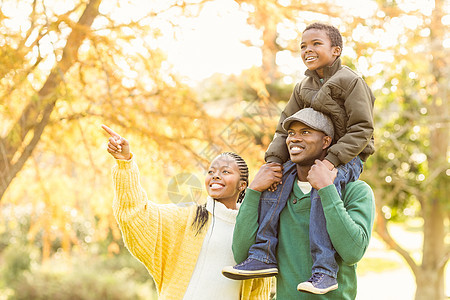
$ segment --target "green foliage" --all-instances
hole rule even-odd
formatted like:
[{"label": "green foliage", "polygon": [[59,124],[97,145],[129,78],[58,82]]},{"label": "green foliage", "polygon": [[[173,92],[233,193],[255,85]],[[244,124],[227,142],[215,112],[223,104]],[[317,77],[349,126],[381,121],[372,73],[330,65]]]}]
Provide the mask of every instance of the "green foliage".
[{"label": "green foliage", "polygon": [[[138,264],[134,257],[128,254],[128,256],[108,258],[94,256],[86,258],[76,257],[70,259],[55,258],[45,264],[37,266],[32,270],[21,270],[23,276],[13,277],[7,282],[11,295],[9,299],[13,300],[30,299],[109,299],[151,299],[156,295],[153,282],[143,266]],[[14,273],[10,269],[8,273]]]},{"label": "green foliage", "polygon": [[[275,60],[279,51],[298,51],[298,35],[302,26],[316,18],[339,25],[344,39],[344,49],[351,55],[342,57],[344,63],[354,69],[364,69],[364,77],[376,94],[375,112],[376,124],[375,135],[377,151],[367,162],[362,176],[372,187],[377,195],[378,205],[388,220],[402,221],[411,216],[423,216],[426,207],[441,200],[447,213],[450,209],[448,199],[448,135],[441,139],[432,136],[436,132],[448,128],[447,60],[436,63],[436,58],[447,56],[441,42],[447,35],[437,36],[432,24],[445,19],[420,11],[417,3],[405,11],[401,7],[407,2],[378,0],[373,14],[363,17],[353,10],[349,13],[328,1],[294,1],[288,6],[269,1],[237,1],[249,15],[248,22],[261,32],[260,40],[252,45],[261,48],[263,64],[233,76],[215,75],[194,92],[172,73],[165,54],[157,47],[164,37],[177,36],[177,20],[187,18],[184,1],[168,2],[159,11],[150,5],[139,21],[128,19],[120,7],[110,3],[101,6],[101,13],[79,50],[73,67],[63,74],[62,81],[49,92],[57,102],[38,145],[31,150],[33,154],[12,182],[2,200],[0,216],[0,288],[7,286],[15,299],[88,299],[142,298],[139,293],[153,286],[145,268],[123,248],[118,227],[112,215],[111,203],[113,196],[110,173],[113,162],[104,149],[106,140],[98,125],[105,123],[130,140],[141,169],[142,183],[154,202],[167,201],[166,181],[179,172],[196,171],[209,162],[205,154],[211,144],[223,150],[236,150],[247,159],[251,170],[256,170],[261,164],[264,152],[272,137],[279,114],[261,116],[260,106],[273,103],[282,108],[292,92],[292,87],[283,83]],[[86,1],[73,1],[73,7],[54,9],[44,1],[6,1],[0,13],[3,43],[0,52],[0,116],[2,161],[16,162],[33,136],[34,118],[43,118],[39,112],[20,118],[27,104],[33,110],[41,109],[39,93],[47,80],[49,73],[66,49],[68,32],[74,28]],[[63,254],[72,255],[72,250],[90,254],[92,259],[55,260]],[[45,252],[53,265],[43,264],[31,254]],[[206,110],[208,105],[216,108],[217,117]],[[291,33],[284,37],[281,28],[287,29],[291,23]],[[378,261],[368,261],[368,269],[376,268]],[[436,10],[449,2],[434,1]],[[448,212],[445,216],[446,233],[449,227]],[[236,146],[239,141],[247,142],[245,147]],[[0,171],[14,169],[5,164]],[[15,27],[13,20],[25,25]],[[26,137],[20,134],[30,129]],[[266,80],[269,73],[274,79]],[[432,51],[436,44],[439,51]]]},{"label": "green foliage", "polygon": [[119,255],[109,256],[102,255],[90,260],[90,264],[94,270],[98,268],[98,269],[102,269],[106,273],[110,272],[111,273],[116,272],[119,270],[127,270],[127,279],[134,281],[140,284],[146,284],[152,287],[154,287],[153,281],[150,278],[148,271],[143,264],[130,254],[128,250],[122,245],[121,247],[121,251]]},{"label": "green foliage", "polygon": [[13,244],[8,247],[1,253],[1,257],[0,261],[2,261],[0,272],[1,283],[2,282],[7,286],[12,285],[15,281],[22,280],[24,272],[30,270],[31,264],[30,251],[28,247],[20,244]]},{"label": "green foliage", "polygon": [[92,252],[81,255],[74,252],[70,257],[59,250],[47,263],[40,264],[40,242],[33,245],[26,245],[20,242],[10,242],[15,240],[14,231],[2,235],[4,239],[10,241],[9,246],[5,247],[0,253],[0,295],[10,295],[9,299],[150,299],[156,294],[153,281],[144,266],[133,257],[122,244],[119,255],[98,255],[94,252],[101,252],[106,253],[106,245],[102,243],[96,244],[91,244],[89,248]]},{"label": "green foliage", "polygon": [[[4,206],[0,211],[0,252],[5,251],[15,244],[23,245],[27,245],[27,236],[22,233],[27,232],[29,228],[30,224],[30,219],[29,215],[21,214],[21,212],[14,211],[11,206]],[[16,246],[19,248],[21,246]]]},{"label": "green foliage", "polygon": [[428,188],[430,183],[428,179],[430,174],[428,161],[430,154],[430,118],[427,107],[431,100],[429,96],[424,91],[423,81],[409,78],[415,76],[410,65],[406,65],[398,72],[391,74],[387,71],[382,73],[386,79],[384,86],[377,94],[375,114],[375,120],[377,127],[375,132],[376,152],[369,160],[365,168],[368,172],[363,172],[363,177],[373,188],[382,190],[385,196],[382,200],[383,205],[388,205],[391,209],[385,215],[389,219],[399,221],[414,214],[420,213],[415,203]]}]

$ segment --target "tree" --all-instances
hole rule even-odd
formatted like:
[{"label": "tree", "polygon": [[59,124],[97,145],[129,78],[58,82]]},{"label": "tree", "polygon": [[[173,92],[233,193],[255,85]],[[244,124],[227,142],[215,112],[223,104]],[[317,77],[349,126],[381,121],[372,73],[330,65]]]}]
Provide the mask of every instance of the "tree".
[{"label": "tree", "polygon": [[[62,56],[60,60],[51,71],[41,88],[34,94],[30,96],[30,100],[26,103],[19,117],[11,127],[6,135],[0,139],[0,151],[2,159],[0,161],[0,200],[15,176],[22,168],[36,146],[42,134],[50,119],[50,115],[53,110],[58,99],[58,89],[64,79],[64,75],[77,60],[77,52],[88,32],[91,25],[98,14],[98,10],[101,0],[91,0],[85,6],[77,23],[67,22],[72,30],[62,51]],[[16,50],[10,46],[4,50],[7,56],[13,56],[17,64],[17,69],[3,69],[2,78],[8,79],[12,77],[22,83],[25,79],[36,67],[42,61],[42,57],[36,60],[35,64],[26,68],[25,74],[18,69],[23,65],[27,67],[25,44],[35,30],[36,12],[36,1],[33,1],[33,10],[30,16],[31,25],[25,38],[21,39]],[[39,34],[32,44],[33,47],[46,35],[46,31],[53,27],[57,30],[59,24],[64,21],[69,21],[68,14],[63,14],[52,23],[41,27]],[[10,95],[11,89],[16,89],[15,82],[10,82],[10,90],[8,94],[4,94],[2,98],[5,99]],[[16,37],[9,36],[5,39],[12,39]],[[32,47],[27,47],[28,51],[32,51]]]},{"label": "tree", "polygon": [[[98,14],[101,0],[75,1],[73,7],[61,13],[56,13],[42,1],[34,0],[27,16],[20,15],[29,26],[26,32],[11,26],[9,21],[17,16],[1,16],[5,31],[4,37],[7,42],[2,49],[2,66],[0,73],[2,80],[2,102],[3,132],[0,138],[0,200],[12,181],[28,160],[49,124],[54,124],[59,120],[75,121],[81,118],[103,115],[104,120],[148,137],[161,148],[182,147],[189,153],[191,158],[204,159],[189,147],[196,140],[209,139],[209,129],[203,125],[207,118],[192,92],[167,71],[160,71],[165,59],[163,54],[154,46],[160,33],[159,27],[147,25],[154,19],[159,18],[170,24],[170,18],[177,14],[183,14],[187,6],[194,5],[201,6],[202,3],[170,2],[156,12],[147,8],[139,18],[123,20],[123,16],[108,16],[108,10],[115,10],[105,5],[106,14]],[[55,108],[67,111],[71,114],[55,114]],[[12,1],[9,5],[26,5],[22,3]],[[177,129],[177,126],[183,126],[183,130],[168,130],[163,128]],[[195,119],[198,126],[184,126],[192,123]],[[177,138],[182,136],[182,143],[176,142]],[[98,25],[92,27],[95,19]],[[177,118],[177,124],[170,121]]]},{"label": "tree", "polygon": [[[248,21],[261,31],[263,43],[262,77],[266,85],[280,77],[275,60],[277,53],[283,50],[298,51],[293,45],[298,41],[298,36],[292,41],[285,40],[283,48],[279,42],[284,39],[277,31],[277,26],[290,20],[297,26],[305,10],[313,9],[318,19],[325,19],[339,27],[344,38],[344,49],[352,49],[343,58],[345,64],[350,65],[364,74],[365,78],[377,93],[376,110],[376,136],[377,152],[368,162],[363,176],[372,186],[376,195],[378,212],[375,230],[384,241],[404,258],[414,274],[417,285],[416,299],[444,299],[444,270],[450,256],[450,246],[445,240],[449,230],[450,205],[447,201],[449,168],[448,161],[449,141],[448,108],[449,48],[444,48],[444,41],[449,38],[443,23],[448,1],[438,0],[424,11],[424,6],[394,1],[373,1],[375,8],[369,13],[343,11],[331,6],[308,6],[303,3],[274,1],[238,1],[254,7]],[[387,225],[389,221],[402,220],[411,215],[415,208],[415,215],[423,220],[423,237],[422,262],[417,262],[408,251],[400,246],[390,234]],[[340,20],[333,19],[336,14]]]},{"label": "tree", "polygon": [[[260,46],[262,56],[261,73],[261,78],[266,85],[274,84],[281,76],[277,63],[277,54],[285,50],[298,53],[300,40],[299,41],[300,33],[297,28],[298,20],[302,18],[302,13],[308,12],[317,14],[328,15],[329,17],[338,16],[340,11],[338,6],[329,3],[329,1],[291,1],[287,4],[280,1],[236,0],[243,8],[249,12],[248,23],[261,32],[261,38],[262,42]],[[284,25],[296,32],[295,36],[287,39],[279,32],[278,25]],[[246,44],[254,46],[251,41],[245,41]],[[246,8],[251,6],[251,9]]]},{"label": "tree", "polygon": [[[327,1],[312,1],[309,5],[302,1],[236,1],[244,9],[249,7],[249,23],[261,31],[262,70],[248,70],[233,81],[239,86],[248,81],[253,91],[244,86],[246,94],[233,102],[233,116],[209,117],[193,92],[172,74],[158,45],[159,36],[176,35],[177,17],[185,17],[199,12],[206,1],[165,1],[159,8],[139,9],[141,15],[130,17],[110,2],[74,0],[71,7],[59,10],[46,6],[47,1],[30,0],[26,1],[3,1],[0,19],[2,40],[0,50],[0,158],[0,199],[4,200],[5,192],[14,179],[22,184],[5,193],[23,202],[44,201],[46,214],[35,214],[29,234],[36,238],[44,227],[45,255],[51,255],[51,244],[60,235],[64,250],[81,240],[66,223],[76,226],[66,210],[65,202],[85,216],[91,214],[96,226],[103,229],[98,238],[112,232],[116,240],[119,236],[110,215],[110,202],[100,203],[105,194],[98,177],[107,177],[107,172],[100,167],[98,146],[102,137],[97,130],[99,123],[107,123],[124,134],[142,142],[135,150],[151,163],[151,171],[141,171],[156,188],[163,184],[163,177],[200,165],[204,166],[217,149],[230,149],[242,140],[242,150],[256,158],[248,163],[258,166],[279,114],[259,119],[260,106],[287,99],[286,92],[277,94],[272,84],[281,78],[275,58],[280,51],[297,51],[299,28],[315,19],[326,20],[338,26],[344,36],[344,62],[361,71],[377,95],[376,108],[376,153],[367,163],[363,176],[372,186],[376,195],[378,212],[376,231],[388,245],[400,253],[417,278],[417,299],[443,299],[444,268],[449,258],[449,246],[445,239],[448,234],[449,204],[446,197],[448,190],[448,108],[449,48],[442,47],[449,36],[443,23],[448,1],[436,0],[430,14],[404,1],[373,1],[375,8],[368,15],[343,10]],[[419,217],[424,221],[422,261],[418,262],[391,237],[388,228],[389,222],[405,219],[412,216]],[[22,27],[13,26],[10,20],[21,15],[7,15],[7,3],[18,4],[25,15]],[[297,33],[292,37],[285,37],[279,29],[282,24]],[[249,137],[257,141],[258,147],[245,147]],[[257,100],[253,103],[246,103],[249,94]],[[38,183],[29,191],[30,181]],[[232,135],[241,129],[239,139]],[[77,184],[92,192],[77,189]],[[59,188],[57,196],[51,188]]]},{"label": "tree", "polygon": [[[149,8],[132,10],[140,14],[124,15],[114,2],[102,5],[101,1],[75,1],[63,8],[35,0],[29,3],[22,1],[10,1],[2,6],[1,24],[3,41],[0,58],[0,119],[2,130],[0,134],[0,199],[17,207],[31,206],[33,210],[26,218],[27,239],[41,245],[43,261],[60,249],[69,252],[73,245],[86,245],[89,241],[101,239],[111,233],[116,241],[120,239],[116,222],[112,216],[110,202],[112,195],[104,199],[110,185],[109,169],[101,168],[103,159],[98,149],[104,139],[99,125],[104,122],[134,140],[135,151],[153,162],[150,168],[155,186],[162,186],[166,177],[181,169],[204,164],[207,159],[198,152],[214,138],[208,125],[212,123],[197,100],[195,94],[172,74],[165,61],[165,55],[157,46],[161,32],[160,23],[170,24],[174,15],[180,15],[188,4],[181,1],[166,3],[156,12]],[[16,27],[11,20],[22,20],[24,25]],[[156,195],[168,197],[163,188]],[[95,226],[96,232],[90,233],[93,229],[84,225]],[[11,223],[20,221],[10,216]]]},{"label": "tree", "polygon": [[[430,16],[421,13],[417,10],[407,13],[391,2],[381,3],[386,14],[384,28],[405,22],[409,18],[416,18],[418,26],[406,29],[402,38],[405,43],[386,50],[392,51],[396,64],[386,68],[378,75],[378,80],[384,79],[381,91],[377,98],[381,103],[378,107],[378,143],[377,152],[368,167],[364,178],[373,186],[376,195],[378,212],[376,227],[376,231],[389,247],[398,252],[405,260],[415,276],[417,285],[416,299],[444,299],[444,271],[450,257],[450,245],[444,240],[449,230],[450,204],[448,200],[448,161],[449,139],[448,105],[449,51],[442,46],[446,35],[443,19],[446,1],[436,0]],[[401,220],[414,215],[423,220],[423,235],[422,258],[418,261],[391,236],[387,225],[390,220]]]}]

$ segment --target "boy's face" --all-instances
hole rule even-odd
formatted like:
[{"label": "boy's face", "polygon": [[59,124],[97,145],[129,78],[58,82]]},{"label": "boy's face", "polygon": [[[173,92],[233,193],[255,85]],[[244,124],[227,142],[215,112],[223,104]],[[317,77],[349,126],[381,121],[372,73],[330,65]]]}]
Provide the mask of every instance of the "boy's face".
[{"label": "boy's face", "polygon": [[317,72],[320,78],[323,78],[324,74],[324,68],[333,64],[333,63],[340,54],[341,50],[339,46],[331,46],[331,41],[327,34],[326,30],[310,29],[303,33],[300,47],[302,60],[309,70]]}]

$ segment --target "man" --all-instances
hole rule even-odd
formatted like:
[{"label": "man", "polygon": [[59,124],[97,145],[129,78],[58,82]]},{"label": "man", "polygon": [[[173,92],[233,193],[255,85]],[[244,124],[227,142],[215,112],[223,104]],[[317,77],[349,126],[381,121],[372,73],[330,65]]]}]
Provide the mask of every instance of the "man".
[{"label": "man", "polygon": [[[273,162],[263,165],[250,185],[238,215],[233,240],[233,250],[236,262],[241,262],[252,255],[251,246],[265,234],[258,231],[258,225],[278,233],[278,238],[266,240],[266,244],[277,244],[276,258],[278,262],[277,289],[277,299],[355,299],[357,290],[356,283],[356,263],[361,259],[369,244],[374,217],[374,198],[371,188],[364,182],[359,180],[347,184],[340,197],[333,183],[336,176],[336,169],[330,171],[321,160],[327,155],[327,148],[332,144],[332,137],[326,134],[333,125],[330,119],[322,113],[304,108],[285,120],[282,126],[289,132],[286,142],[291,160],[282,166]],[[336,251],[336,261],[339,267],[337,279],[339,288],[324,295],[316,295],[297,291],[297,284],[308,280],[313,262],[310,250],[309,236],[311,200],[310,191],[313,186],[318,191],[326,222],[326,229]],[[259,223],[259,211],[268,209],[268,207],[276,208],[275,218],[279,217],[279,222],[271,222],[271,227]],[[237,273],[235,268],[225,268],[223,273],[230,278]],[[281,182],[275,191],[268,190],[273,184]]]}]

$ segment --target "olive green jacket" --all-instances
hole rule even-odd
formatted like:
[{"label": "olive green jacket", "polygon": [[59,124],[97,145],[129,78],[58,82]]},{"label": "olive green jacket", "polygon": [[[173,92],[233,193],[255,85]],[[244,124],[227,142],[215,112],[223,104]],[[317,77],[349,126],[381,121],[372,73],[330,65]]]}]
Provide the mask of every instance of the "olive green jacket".
[{"label": "olive green jacket", "polygon": [[373,114],[373,109],[375,98],[372,92],[362,77],[346,66],[342,66],[340,58],[324,70],[323,84],[315,71],[306,70],[306,78],[296,85],[290,99],[282,113],[273,139],[266,152],[265,161],[283,163],[290,159],[286,143],[287,132],[282,128],[282,124],[285,119],[303,108],[310,107],[326,114],[332,119],[335,129],[334,144],[329,148],[326,158],[336,166],[345,164],[358,155],[364,162],[374,151],[373,133],[374,129]]}]

